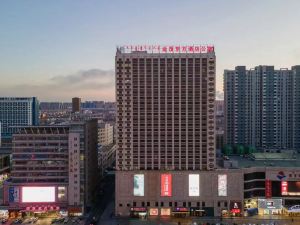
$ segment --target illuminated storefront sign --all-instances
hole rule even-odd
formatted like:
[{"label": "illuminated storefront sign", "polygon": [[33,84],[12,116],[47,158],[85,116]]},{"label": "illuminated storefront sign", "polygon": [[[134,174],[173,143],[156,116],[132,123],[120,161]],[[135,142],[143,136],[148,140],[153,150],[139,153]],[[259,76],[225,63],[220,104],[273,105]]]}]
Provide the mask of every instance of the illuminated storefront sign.
[{"label": "illuminated storefront sign", "polygon": [[287,196],[300,196],[300,181],[281,181],[281,194]]},{"label": "illuminated storefront sign", "polygon": [[149,211],[149,215],[152,216],[158,216],[158,208],[150,208]]},{"label": "illuminated storefront sign", "polygon": [[148,210],[146,208],[142,207],[134,207],[130,209],[132,212],[145,212]]},{"label": "illuminated storefront sign", "polygon": [[267,198],[271,198],[272,196],[272,184],[271,180],[266,180],[265,183],[265,197]]},{"label": "illuminated storefront sign", "polygon": [[171,214],[171,209],[169,208],[161,208],[161,212],[160,215],[163,216],[170,216]]},{"label": "illuminated storefront sign", "polygon": [[227,175],[225,174],[221,175],[218,175],[218,196],[227,196]]},{"label": "illuminated storefront sign", "polygon": [[25,203],[36,203],[41,202],[39,203],[51,202],[55,202],[55,187],[22,187],[22,202]]},{"label": "illuminated storefront sign", "polygon": [[258,208],[261,209],[281,209],[282,207],[282,199],[258,199]]},{"label": "illuminated storefront sign", "polygon": [[282,181],[281,184],[281,194],[283,195],[287,195],[288,191],[288,182],[286,181]]},{"label": "illuminated storefront sign", "polygon": [[198,196],[200,195],[199,180],[199,174],[189,174],[189,196]]},{"label": "illuminated storefront sign", "polygon": [[161,196],[165,196],[169,197],[172,196],[172,175],[170,174],[161,174]]},{"label": "illuminated storefront sign", "polygon": [[134,196],[144,196],[144,174],[135,174],[134,177]]},{"label": "illuminated storefront sign", "polygon": [[242,206],[242,202],[240,201],[230,201],[230,211],[231,213],[235,213],[237,214],[241,213]]},{"label": "illuminated storefront sign", "polygon": [[173,212],[189,212],[189,209],[185,207],[178,207],[174,208]]},{"label": "illuminated storefront sign", "polygon": [[121,46],[118,46],[117,49],[123,53],[130,53],[134,52],[145,51],[148,53],[209,53],[214,52],[214,46],[212,45],[125,45]]}]

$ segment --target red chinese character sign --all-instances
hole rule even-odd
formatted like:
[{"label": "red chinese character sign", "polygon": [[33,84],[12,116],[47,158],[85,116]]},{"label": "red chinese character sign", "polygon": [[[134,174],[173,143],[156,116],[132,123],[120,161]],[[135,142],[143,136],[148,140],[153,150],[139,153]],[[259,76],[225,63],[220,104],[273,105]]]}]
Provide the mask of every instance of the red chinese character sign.
[{"label": "red chinese character sign", "polygon": [[213,53],[214,51],[214,46],[212,45],[126,45],[122,46],[118,46],[117,49],[123,53],[141,52],[154,53]]},{"label": "red chinese character sign", "polygon": [[281,194],[283,195],[287,195],[288,193],[288,182],[286,181],[281,181]]},{"label": "red chinese character sign", "polygon": [[272,198],[272,184],[271,180],[266,180],[265,183],[265,197],[268,198]]},{"label": "red chinese character sign", "polygon": [[161,174],[161,196],[166,197],[171,197],[172,195],[172,175],[170,174]]}]

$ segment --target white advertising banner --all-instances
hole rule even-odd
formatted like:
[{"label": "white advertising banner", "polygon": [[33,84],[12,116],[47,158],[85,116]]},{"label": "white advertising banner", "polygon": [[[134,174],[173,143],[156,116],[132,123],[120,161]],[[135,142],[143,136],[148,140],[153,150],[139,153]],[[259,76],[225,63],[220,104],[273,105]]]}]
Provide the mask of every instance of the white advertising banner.
[{"label": "white advertising banner", "polygon": [[135,174],[134,177],[134,196],[144,196],[144,174]]},{"label": "white advertising banner", "polygon": [[55,202],[55,187],[22,187],[22,202],[25,203],[37,203],[41,202],[42,203]]},{"label": "white advertising banner", "polygon": [[199,174],[189,174],[189,196],[200,196],[200,183]]},{"label": "white advertising banner", "polygon": [[227,196],[227,175],[225,174],[219,174],[218,177],[218,196]]}]

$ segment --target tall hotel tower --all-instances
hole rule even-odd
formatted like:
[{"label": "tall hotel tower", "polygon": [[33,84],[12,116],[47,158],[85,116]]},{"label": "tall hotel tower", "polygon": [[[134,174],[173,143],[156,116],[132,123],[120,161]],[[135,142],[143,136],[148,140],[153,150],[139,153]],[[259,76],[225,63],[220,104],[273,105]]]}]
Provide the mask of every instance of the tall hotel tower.
[{"label": "tall hotel tower", "polygon": [[[117,125],[116,180],[116,202],[125,190],[126,182],[132,183],[136,186],[139,182],[137,177],[134,181],[128,174],[142,173],[144,183],[144,175],[151,171],[161,172],[166,171],[204,171],[215,170],[215,131],[214,110],[215,88],[215,66],[216,60],[213,46],[159,46],[123,46],[117,48],[115,63],[116,79]],[[121,212],[118,207],[128,207],[136,205],[131,202],[124,204],[116,203],[117,213]],[[156,183],[154,177],[149,176],[149,180],[153,179],[152,185],[160,187],[160,180]]]}]

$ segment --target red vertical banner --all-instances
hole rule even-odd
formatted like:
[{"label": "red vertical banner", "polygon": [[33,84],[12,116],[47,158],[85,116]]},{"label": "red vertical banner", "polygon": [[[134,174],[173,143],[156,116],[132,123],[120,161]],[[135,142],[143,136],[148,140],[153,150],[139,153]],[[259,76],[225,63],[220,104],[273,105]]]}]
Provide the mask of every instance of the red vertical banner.
[{"label": "red vertical banner", "polygon": [[165,196],[170,197],[172,196],[172,175],[170,174],[161,174],[161,196]]},{"label": "red vertical banner", "polygon": [[288,182],[286,181],[281,181],[281,194],[283,195],[287,195],[288,193]]},{"label": "red vertical banner", "polygon": [[265,183],[265,197],[268,198],[272,198],[272,184],[271,180],[266,180]]}]

